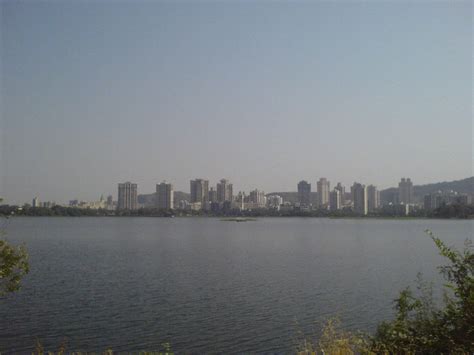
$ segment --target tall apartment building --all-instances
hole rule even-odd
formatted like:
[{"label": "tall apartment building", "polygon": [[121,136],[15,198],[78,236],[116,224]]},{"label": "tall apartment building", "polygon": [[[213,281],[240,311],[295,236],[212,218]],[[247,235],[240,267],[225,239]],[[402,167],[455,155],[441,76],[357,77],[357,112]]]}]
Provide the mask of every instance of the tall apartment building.
[{"label": "tall apartment building", "polygon": [[40,202],[38,197],[34,197],[32,201],[32,207],[40,207]]},{"label": "tall apartment building", "polygon": [[399,200],[398,202],[402,204],[410,204],[414,203],[414,195],[413,184],[410,178],[401,178],[401,181],[399,182],[399,186],[398,190]]},{"label": "tall apartment building", "polygon": [[217,192],[212,186],[209,191],[209,201],[210,203],[214,203],[217,202]]},{"label": "tall apartment building", "polygon": [[219,183],[217,185],[217,202],[221,203],[228,202],[232,202],[233,198],[233,186],[229,181],[225,179],[221,179]]},{"label": "tall apartment building", "polygon": [[190,181],[190,197],[191,203],[201,203],[201,208],[205,208],[208,204],[209,200],[209,181],[202,179],[196,179]]},{"label": "tall apartment building", "polygon": [[256,190],[251,191],[249,195],[249,202],[253,204],[253,205],[257,207],[262,208],[266,206],[266,199],[264,191],[259,191],[258,189],[254,189]]},{"label": "tall apartment building", "polygon": [[372,212],[379,208],[380,206],[380,191],[378,191],[377,187],[373,185],[369,185],[367,188],[368,212]]},{"label": "tall apartment building", "polygon": [[138,208],[137,193],[137,184],[129,182],[123,183],[118,183],[118,199],[117,208],[120,210],[135,210]]},{"label": "tall apartment building", "polygon": [[165,182],[156,185],[157,201],[157,208],[162,209],[173,209],[174,207],[174,194],[173,185]]},{"label": "tall apartment building", "polygon": [[298,191],[298,202],[302,205],[309,206],[311,203],[311,184],[303,180],[298,183],[297,187]]},{"label": "tall apartment building", "polygon": [[358,213],[359,214],[366,215],[368,212],[368,207],[367,190],[366,186],[355,182],[351,188],[352,200],[353,200],[354,212]]},{"label": "tall apartment building", "polygon": [[342,182],[338,182],[335,188],[337,190],[340,192],[341,205],[344,205],[345,201],[345,196],[346,192],[345,191],[345,187],[340,183]]},{"label": "tall apartment building", "polygon": [[335,189],[331,192],[330,193],[330,199],[329,204],[331,212],[332,211],[338,210],[342,208],[341,196],[341,192],[337,188],[333,188]]},{"label": "tall apartment building", "polygon": [[325,178],[320,178],[320,179],[317,183],[318,203],[318,207],[323,208],[327,208],[329,205],[330,184],[330,182]]}]

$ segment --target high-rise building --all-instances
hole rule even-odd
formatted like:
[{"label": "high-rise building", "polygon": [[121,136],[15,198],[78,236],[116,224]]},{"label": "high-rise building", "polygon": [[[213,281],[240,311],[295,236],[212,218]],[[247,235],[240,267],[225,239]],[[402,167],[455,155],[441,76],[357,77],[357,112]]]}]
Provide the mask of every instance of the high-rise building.
[{"label": "high-rise building", "polygon": [[212,186],[209,191],[209,199],[210,203],[216,203],[217,201],[217,192]]},{"label": "high-rise building", "polygon": [[246,205],[248,204],[248,196],[246,196],[245,192],[239,191],[240,192],[236,195],[234,203],[232,204],[234,209],[235,208],[238,209],[242,211],[246,209]]},{"label": "high-rise building", "polygon": [[368,212],[372,212],[376,210],[380,207],[380,191],[378,191],[377,187],[373,185],[368,185],[367,188]]},{"label": "high-rise building", "polygon": [[320,179],[317,183],[318,203],[318,207],[323,208],[327,208],[329,205],[330,184],[330,182],[325,178],[320,178]]},{"label": "high-rise building", "polygon": [[265,193],[262,191],[258,191],[260,190],[256,189],[252,191],[251,191],[249,195],[249,202],[253,204],[255,207],[262,208],[266,206],[266,200]]},{"label": "high-rise building", "polygon": [[345,187],[340,183],[342,182],[338,182],[335,188],[335,189],[339,190],[340,193],[341,205],[344,205],[345,201],[345,196],[346,192],[345,191]]},{"label": "high-rise building", "polygon": [[157,208],[162,209],[173,209],[174,207],[174,194],[173,185],[169,183],[163,182],[161,183],[156,185],[157,201]]},{"label": "high-rise building", "polygon": [[138,208],[137,195],[137,184],[129,182],[123,183],[118,183],[118,203],[117,208],[121,210],[135,210]]},{"label": "high-rise building", "polygon": [[32,201],[32,207],[40,207],[40,202],[38,197],[34,197]]},{"label": "high-rise building", "polygon": [[337,188],[333,188],[335,189],[331,192],[330,193],[330,200],[329,202],[330,210],[334,211],[342,208],[341,196],[341,192]]},{"label": "high-rise building", "polygon": [[355,182],[351,188],[352,200],[353,200],[354,212],[358,213],[359,214],[365,215],[368,213],[367,188],[363,185],[359,183]]},{"label": "high-rise building", "polygon": [[303,180],[298,183],[297,187],[298,191],[298,202],[302,205],[309,206],[311,203],[311,184],[310,184],[304,180]]},{"label": "high-rise building", "polygon": [[223,203],[227,201],[232,203],[233,197],[233,187],[231,183],[227,180],[225,179],[221,179],[219,183],[217,185],[217,200],[219,203]]},{"label": "high-rise building", "polygon": [[206,208],[209,202],[209,181],[202,179],[196,179],[190,181],[190,197],[191,203],[200,203],[202,208]]},{"label": "high-rise building", "polygon": [[413,183],[412,182],[409,178],[402,178],[400,182],[399,181],[399,186],[398,190],[399,200],[398,202],[402,204],[410,204],[414,203]]},{"label": "high-rise building", "polygon": [[424,196],[424,209],[427,210],[435,209],[437,206],[437,198],[436,200],[437,195],[433,193],[432,193]]}]

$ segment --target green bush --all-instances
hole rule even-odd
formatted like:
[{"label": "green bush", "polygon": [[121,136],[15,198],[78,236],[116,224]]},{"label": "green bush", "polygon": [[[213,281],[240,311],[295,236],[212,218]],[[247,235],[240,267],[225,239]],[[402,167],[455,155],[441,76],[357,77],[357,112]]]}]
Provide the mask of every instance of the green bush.
[{"label": "green bush", "polygon": [[426,231],[433,240],[442,255],[448,259],[449,264],[440,268],[440,272],[446,280],[443,304],[441,308],[436,307],[433,301],[430,288],[420,282],[421,295],[416,298],[410,288],[403,290],[395,301],[396,316],[394,320],[380,324],[375,335],[372,339],[372,350],[379,352],[414,354],[449,354],[453,353],[462,354],[474,353],[474,255],[472,251],[472,241],[466,241],[465,248],[462,253],[447,246],[429,230]]}]

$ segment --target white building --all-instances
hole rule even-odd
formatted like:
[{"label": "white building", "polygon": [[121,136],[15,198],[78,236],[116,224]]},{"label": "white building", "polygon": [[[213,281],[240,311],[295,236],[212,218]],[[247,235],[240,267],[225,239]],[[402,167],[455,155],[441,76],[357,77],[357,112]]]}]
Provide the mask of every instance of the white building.
[{"label": "white building", "polygon": [[34,197],[32,201],[32,207],[40,207],[40,202],[38,197]]},{"label": "white building", "polygon": [[266,205],[266,197],[264,192],[257,189],[254,190],[249,193],[249,202],[253,204],[256,208],[264,208]]},{"label": "white building", "polygon": [[325,178],[320,178],[320,179],[317,183],[318,203],[318,207],[321,208],[328,208],[329,204],[330,184],[330,182]]},{"label": "white building", "polygon": [[136,184],[130,182],[118,183],[118,209],[123,210],[135,210],[138,208],[137,195],[137,184]]},{"label": "white building", "polygon": [[380,207],[380,191],[378,191],[377,187],[373,185],[369,185],[367,188],[368,209],[369,212],[372,212],[376,210]]}]

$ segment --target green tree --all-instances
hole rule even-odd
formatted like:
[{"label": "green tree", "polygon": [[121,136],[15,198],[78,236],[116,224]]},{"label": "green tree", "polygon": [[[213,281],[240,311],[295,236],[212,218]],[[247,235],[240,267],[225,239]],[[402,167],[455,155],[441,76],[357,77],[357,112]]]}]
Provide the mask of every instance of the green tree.
[{"label": "green tree", "polygon": [[377,352],[418,354],[450,353],[467,354],[474,353],[474,255],[471,241],[466,241],[464,251],[460,252],[447,246],[429,230],[426,231],[435,243],[441,255],[450,260],[448,265],[440,267],[440,271],[447,282],[444,297],[443,308],[436,308],[431,295],[431,288],[420,282],[419,290],[421,291],[419,296],[415,296],[410,288],[403,290],[395,301],[396,316],[394,320],[389,322],[384,322],[378,327],[377,332],[373,340],[373,349]]},{"label": "green tree", "polygon": [[[8,293],[16,291],[20,288],[20,283],[23,276],[29,272],[28,255],[24,246],[15,247],[9,244],[5,238],[5,230],[6,222],[0,227],[0,297]],[[9,217],[3,217],[5,222]]]}]

